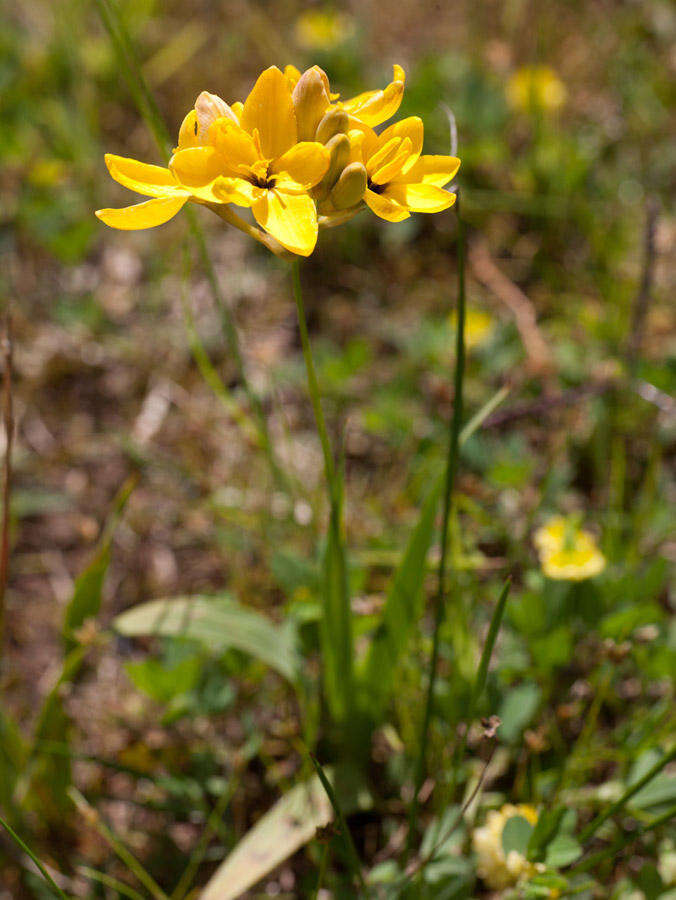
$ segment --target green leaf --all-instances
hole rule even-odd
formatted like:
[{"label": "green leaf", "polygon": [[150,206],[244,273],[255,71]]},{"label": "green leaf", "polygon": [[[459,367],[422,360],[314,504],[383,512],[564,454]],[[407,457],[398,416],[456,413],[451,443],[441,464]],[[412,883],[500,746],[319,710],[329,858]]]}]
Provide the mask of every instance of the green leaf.
[{"label": "green leaf", "polygon": [[630,802],[630,806],[642,809],[651,809],[656,812],[655,807],[670,806],[676,802],[676,776],[665,773],[661,773],[637,792]]},{"label": "green leaf", "polygon": [[253,827],[216,871],[200,896],[200,900],[233,900],[241,895],[314,837],[317,830],[329,824],[334,816],[330,801],[316,774],[308,782],[295,786],[276,803]]},{"label": "green leaf", "polygon": [[78,644],[73,635],[84,623],[87,619],[96,617],[100,609],[103,585],[110,560],[110,538],[99,549],[93,559],[76,580],[72,597],[65,611],[63,630],[64,641],[67,653]]},{"label": "green leaf", "polygon": [[578,841],[571,835],[567,834],[558,834],[547,846],[545,858],[545,863],[548,867],[557,868],[566,866],[577,860],[582,854],[582,848]]},{"label": "green leaf", "polygon": [[533,827],[525,817],[518,815],[514,815],[508,819],[503,828],[502,835],[502,848],[506,857],[512,850],[516,850],[520,855],[526,856],[530,839],[533,832]]},{"label": "green leaf", "polygon": [[138,662],[126,663],[125,670],[137,688],[159,703],[168,703],[174,698],[191,690],[198,682],[202,668],[202,662],[199,656],[193,655],[182,660],[172,666],[162,661],[151,658]]},{"label": "green leaf", "polygon": [[196,640],[215,654],[221,654],[232,647],[260,660],[291,681],[295,682],[301,663],[294,630],[287,625],[277,626],[257,611],[246,608],[227,596],[212,597],[197,595],[193,597],[154,600],[132,608],[118,616],[113,623],[115,630],[128,637],[151,636],[181,637]]},{"label": "green leaf", "polygon": [[0,708],[0,807],[10,813],[14,804],[14,790],[20,774],[24,769],[27,753],[27,749],[17,726],[12,718]]},{"label": "green leaf", "polygon": [[531,861],[538,861],[544,858],[545,851],[547,847],[559,830],[566,812],[565,807],[561,807],[551,810],[544,810],[539,816],[528,844],[527,853],[527,858]]},{"label": "green leaf", "polygon": [[378,712],[389,697],[396,673],[396,666],[419,619],[422,611],[422,591],[426,568],[425,563],[434,535],[435,517],[444,482],[440,478],[435,484],[423,507],[418,523],[411,535],[405,552],[393,579],[386,601],[381,620],[372,641],[363,672],[364,684],[374,712]]},{"label": "green leaf", "polygon": [[526,683],[509,689],[497,713],[501,721],[499,732],[500,739],[507,743],[511,743],[519,739],[523,731],[531,721],[539,705],[541,696],[541,690],[538,685],[531,683]]}]

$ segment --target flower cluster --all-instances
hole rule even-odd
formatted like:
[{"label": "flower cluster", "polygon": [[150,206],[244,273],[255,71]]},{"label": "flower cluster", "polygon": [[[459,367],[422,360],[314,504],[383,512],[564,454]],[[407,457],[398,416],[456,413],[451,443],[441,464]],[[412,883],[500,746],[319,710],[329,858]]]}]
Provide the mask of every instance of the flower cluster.
[{"label": "flower cluster", "polygon": [[549,578],[558,580],[581,581],[599,574],[606,567],[606,560],[596,543],[594,536],[589,532],[580,528],[577,517],[554,516],[536,531],[534,538],[544,573]]},{"label": "flower cluster", "polygon": [[331,91],[327,74],[316,65],[301,74],[294,66],[270,67],[260,75],[246,101],[229,104],[217,96],[203,91],[181,125],[177,146],[166,168],[108,154],[105,159],[111,176],[122,185],[151,199],[128,208],[99,210],[96,215],[109,226],[129,230],[155,227],[171,219],[189,200],[206,205],[225,219],[257,236],[262,234],[231,211],[230,206],[250,208],[256,223],[265,234],[268,246],[303,256],[312,254],[320,226],[338,225],[366,206],[383,219],[397,223],[415,212],[438,212],[451,206],[456,196],[443,189],[455,176],[461,161],[452,156],[422,155],[423,120],[411,116],[388,127],[378,135],[374,129],[396,114],[403,96],[405,77],[403,69],[395,64],[392,82],[385,89],[366,92],[345,101]]},{"label": "flower cluster", "polygon": [[537,866],[529,862],[521,853],[513,849],[505,854],[502,837],[505,826],[512,817],[517,816],[525,818],[533,827],[539,819],[536,810],[531,806],[506,804],[499,810],[493,810],[488,813],[485,825],[475,829],[472,838],[473,848],[477,856],[477,873],[492,890],[502,890],[530,877],[537,872]]}]

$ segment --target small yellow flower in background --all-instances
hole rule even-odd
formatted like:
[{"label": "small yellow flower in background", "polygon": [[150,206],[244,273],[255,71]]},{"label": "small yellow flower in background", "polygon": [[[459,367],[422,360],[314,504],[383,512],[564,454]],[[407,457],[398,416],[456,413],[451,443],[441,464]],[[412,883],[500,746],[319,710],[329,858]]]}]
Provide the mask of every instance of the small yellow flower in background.
[{"label": "small yellow flower in background", "polygon": [[565,102],[567,97],[567,90],[564,84],[553,69],[548,66],[527,66],[521,68],[514,73],[509,80],[506,87],[506,94],[508,101],[513,108],[523,111],[527,111],[537,109],[549,112],[557,111]]},{"label": "small yellow flower in background", "polygon": [[[490,314],[483,310],[471,309],[466,310],[465,329],[465,343],[466,349],[470,351],[475,349],[485,343],[490,337],[494,328],[494,320]],[[455,329],[457,322],[457,314],[454,310],[449,316],[451,327]]]},{"label": "small yellow flower in background", "polygon": [[603,571],[606,565],[606,559],[598,547],[594,536],[589,532],[580,528],[578,517],[570,517],[554,516],[535,532],[534,539],[544,574],[551,579],[578,581],[593,577]]},{"label": "small yellow flower in background", "polygon": [[514,886],[520,881],[527,879],[537,872],[537,867],[516,850],[512,850],[506,855],[503,847],[502,838],[504,827],[513,816],[524,817],[534,827],[538,818],[536,810],[531,806],[522,804],[518,805],[506,804],[499,811],[493,810],[488,813],[485,825],[474,830],[472,838],[473,848],[477,856],[477,873],[490,889],[499,890]]},{"label": "small yellow flower in background", "polygon": [[350,39],[355,34],[354,21],[348,16],[337,11],[326,9],[324,10],[308,10],[302,13],[298,18],[295,25],[295,37],[300,46],[308,50],[330,50]]}]

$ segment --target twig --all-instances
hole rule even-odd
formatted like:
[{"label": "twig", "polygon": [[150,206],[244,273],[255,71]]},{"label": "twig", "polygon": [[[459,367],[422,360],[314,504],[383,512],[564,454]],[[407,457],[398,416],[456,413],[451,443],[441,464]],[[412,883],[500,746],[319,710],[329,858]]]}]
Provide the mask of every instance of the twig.
[{"label": "twig", "polygon": [[469,259],[474,276],[509,308],[513,315],[527,356],[529,369],[534,374],[544,375],[550,373],[554,367],[552,354],[538,326],[534,308],[530,300],[522,290],[501,271],[492,258],[485,242],[477,238],[471,245],[469,251]]},{"label": "twig", "polygon": [[657,200],[651,197],[646,202],[644,234],[644,252],[642,272],[638,291],[634,300],[630,331],[627,338],[625,357],[631,372],[635,369],[639,352],[642,344],[648,310],[650,306],[656,256],[655,240],[656,226],[659,208]]},{"label": "twig", "polygon": [[3,375],[3,415],[6,443],[3,467],[2,486],[3,507],[0,552],[0,657],[4,659],[5,601],[6,588],[8,579],[11,481],[12,476],[11,459],[14,427],[12,393],[12,339],[10,314],[7,310],[5,318],[4,331],[2,339]]},{"label": "twig", "polygon": [[494,428],[503,426],[525,418],[540,417],[562,406],[571,405],[588,396],[595,396],[603,394],[620,384],[613,380],[594,381],[555,395],[542,397],[534,401],[517,405],[496,412],[487,418],[484,423],[484,428]]}]

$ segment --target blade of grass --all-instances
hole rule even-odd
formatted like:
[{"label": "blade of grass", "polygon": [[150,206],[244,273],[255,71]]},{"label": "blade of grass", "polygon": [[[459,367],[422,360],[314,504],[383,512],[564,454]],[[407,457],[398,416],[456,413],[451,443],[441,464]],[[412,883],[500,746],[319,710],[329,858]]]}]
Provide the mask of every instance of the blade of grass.
[{"label": "blade of grass", "polygon": [[367,896],[367,887],[364,879],[358,854],[350,831],[347,825],[333,788],[317,759],[312,754],[308,754],[318,777],[328,797],[334,812],[335,818],[344,846],[347,860],[352,874],[360,884],[362,898]]},{"label": "blade of grass", "polygon": [[441,550],[437,578],[438,584],[434,602],[435,615],[432,650],[429,664],[428,681],[415,775],[414,789],[409,816],[408,852],[412,849],[417,824],[418,796],[426,775],[426,754],[429,736],[438,663],[441,626],[445,618],[448,531],[457,470],[459,442],[463,409],[463,390],[465,351],[464,341],[465,319],[465,228],[460,211],[460,197],[459,192],[456,201],[458,272],[458,299],[455,361],[453,414],[451,419],[448,449],[444,479],[443,508],[440,541]]},{"label": "blade of grass", "polygon": [[178,883],[171,895],[171,900],[183,900],[190,889],[192,883],[206,852],[210,839],[216,831],[235,789],[235,785],[231,784],[228,790],[224,790],[210,814],[199,840]]},{"label": "blade of grass", "polygon": [[4,333],[2,337],[3,379],[3,418],[5,434],[5,449],[2,472],[2,494],[3,506],[0,536],[0,659],[4,660],[5,598],[9,567],[10,521],[11,513],[10,506],[12,479],[12,448],[14,428],[12,393],[12,357],[13,353],[10,310],[8,308],[5,313]]},{"label": "blade of grass", "polygon": [[322,656],[327,697],[335,721],[347,721],[353,700],[352,631],[347,566],[343,534],[342,511],[342,482],[334,460],[321,403],[320,391],[313,359],[302,294],[299,260],[295,259],[292,264],[293,290],[310,397],[323,454],[325,474],[329,496],[330,512],[328,535],[324,566],[324,595],[322,629]]},{"label": "blade of grass", "polygon": [[78,867],[78,871],[85,877],[90,879],[114,890],[119,894],[126,897],[130,900],[144,900],[143,896],[129,886],[110,875],[98,871],[87,866],[82,865]]},{"label": "blade of grass", "polygon": [[592,821],[581,833],[579,837],[579,842],[584,845],[590,840],[604,823],[622,809],[635,794],[669,764],[672,760],[676,759],[676,746],[671,751],[667,753],[641,778],[624,792],[620,798]]},{"label": "blade of grass", "polygon": [[493,650],[501,624],[512,581],[508,578],[503,586],[493,613],[481,657],[466,713],[466,726],[461,740],[456,741],[452,762],[451,783],[455,787],[457,776],[457,771],[466,749],[469,732],[476,710],[476,706],[485,686],[490,662]]},{"label": "blade of grass", "polygon": [[0,817],[0,824],[7,832],[13,841],[20,847],[22,851],[28,855],[39,871],[45,881],[58,898],[62,898],[62,900],[68,900],[67,895],[60,889],[39,859],[28,846],[2,817]]},{"label": "blade of grass", "polygon": [[641,837],[676,818],[676,805],[672,807],[648,824],[642,826],[630,834],[623,835],[607,847],[581,861],[570,870],[571,875],[593,870],[600,863],[609,858],[617,858],[618,853]]},{"label": "blade of grass", "polygon": [[81,793],[76,788],[71,787],[68,793],[75,806],[89,824],[96,829],[120,859],[155,900],[170,900],[165,893],[145,869],[140,862],[127,848],[102,819],[97,810],[92,807]]},{"label": "blade of grass", "polygon": [[[116,5],[112,0],[95,0],[101,19],[113,45],[136,106],[153,134],[159,149],[166,162],[170,159],[173,143],[153,96],[147,85],[134,49],[131,37],[127,31]],[[280,468],[277,462],[261,400],[253,389],[247,377],[236,327],[230,309],[223,296],[208,249],[204,233],[193,211],[186,208],[189,225],[216,304],[231,355],[235,362],[243,389],[256,416],[260,446],[264,450],[274,478],[280,486],[286,487]],[[231,211],[223,209],[218,212],[232,224],[258,240],[263,239],[259,232]]]}]

